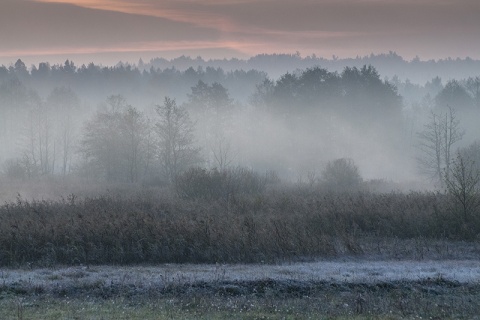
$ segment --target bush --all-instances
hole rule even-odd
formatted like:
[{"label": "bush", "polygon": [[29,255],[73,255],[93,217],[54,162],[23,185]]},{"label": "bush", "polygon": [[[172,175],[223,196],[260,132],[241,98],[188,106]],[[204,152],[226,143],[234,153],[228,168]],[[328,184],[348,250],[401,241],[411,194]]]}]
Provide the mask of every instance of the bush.
[{"label": "bush", "polygon": [[328,163],[322,174],[322,185],[331,191],[336,192],[347,192],[356,191],[360,190],[362,182],[363,181],[360,175],[358,168],[354,163],[352,159],[340,158],[342,159],[337,159]]}]

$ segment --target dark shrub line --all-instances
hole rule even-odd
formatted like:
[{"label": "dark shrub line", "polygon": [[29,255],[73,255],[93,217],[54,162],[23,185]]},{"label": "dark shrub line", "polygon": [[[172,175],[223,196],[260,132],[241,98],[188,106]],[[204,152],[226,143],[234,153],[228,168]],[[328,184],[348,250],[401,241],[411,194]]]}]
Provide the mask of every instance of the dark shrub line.
[{"label": "dark shrub line", "polygon": [[366,236],[408,238],[419,238],[474,239],[480,232],[480,218],[466,225],[448,210],[448,197],[439,193],[379,194],[364,193],[344,194],[305,192],[297,189],[259,193],[255,195],[241,194],[229,199],[167,197],[155,199],[146,196],[129,199],[124,199],[111,196],[81,199],[72,198],[61,201],[28,201],[20,199],[0,206],[0,266],[12,266],[30,263],[37,265],[80,264],[182,263],[249,262],[268,262],[317,256],[331,256],[337,254],[339,242],[343,249],[352,253],[362,253],[361,238]]}]

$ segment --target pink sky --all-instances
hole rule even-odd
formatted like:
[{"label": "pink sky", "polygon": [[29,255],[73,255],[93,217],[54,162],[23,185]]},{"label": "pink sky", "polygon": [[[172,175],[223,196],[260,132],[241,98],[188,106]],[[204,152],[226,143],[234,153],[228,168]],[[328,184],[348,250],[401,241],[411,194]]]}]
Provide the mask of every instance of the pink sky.
[{"label": "pink sky", "polygon": [[68,58],[80,63],[97,62],[112,64],[120,60],[135,62],[140,58],[146,60],[157,56],[171,58],[182,54],[207,58],[247,57],[261,53],[294,53],[298,51],[304,56],[314,54],[329,58],[333,55],[347,57],[394,51],[408,59],[418,56],[423,59],[468,57],[480,59],[480,1],[474,0],[231,0],[2,0],[0,6],[0,63],[8,64],[19,58],[31,63],[42,61],[59,62]]}]

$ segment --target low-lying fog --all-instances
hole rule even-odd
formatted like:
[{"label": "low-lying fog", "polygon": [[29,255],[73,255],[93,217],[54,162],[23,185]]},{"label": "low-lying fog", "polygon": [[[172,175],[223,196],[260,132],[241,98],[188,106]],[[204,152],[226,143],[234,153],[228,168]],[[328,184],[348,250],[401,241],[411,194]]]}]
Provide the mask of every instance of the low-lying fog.
[{"label": "low-lying fog", "polygon": [[[241,166],[263,174],[272,173],[283,181],[298,183],[315,183],[323,179],[325,168],[338,159],[347,159],[347,163],[356,167],[365,184],[384,182],[379,191],[437,188],[441,186],[442,172],[454,162],[456,150],[470,155],[473,161],[479,156],[477,140],[480,134],[476,120],[480,114],[480,78],[442,79],[435,77],[423,84],[416,84],[393,77],[389,81],[372,66],[348,67],[339,72],[327,70],[319,66],[284,74],[272,80],[264,71],[250,70],[224,71],[219,68],[191,68],[181,71],[174,68],[141,70],[134,66],[120,64],[115,67],[104,67],[93,64],[78,67],[72,62],[54,66],[44,63],[29,68],[20,60],[8,67],[0,67],[0,144],[1,184],[0,199],[4,201],[16,195],[39,198],[90,189],[100,192],[103,185],[168,185],[190,167],[224,170]],[[66,185],[82,185],[80,189],[70,188]],[[58,187],[48,181],[64,182]]]}]

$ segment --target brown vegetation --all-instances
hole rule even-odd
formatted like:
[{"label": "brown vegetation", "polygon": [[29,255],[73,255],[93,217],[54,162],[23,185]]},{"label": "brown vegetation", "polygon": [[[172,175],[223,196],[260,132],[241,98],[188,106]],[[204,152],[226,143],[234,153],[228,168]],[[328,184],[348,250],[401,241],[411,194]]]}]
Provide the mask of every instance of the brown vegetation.
[{"label": "brown vegetation", "polygon": [[[448,196],[436,193],[383,194],[363,193],[325,193],[297,186],[285,187],[276,186],[274,190],[259,190],[254,193],[240,192],[245,186],[230,189],[229,197],[212,197],[211,193],[195,194],[189,188],[189,196],[174,196],[167,193],[152,193],[129,197],[111,196],[77,199],[73,196],[61,201],[29,201],[18,198],[16,202],[7,203],[0,207],[0,265],[7,266],[28,264],[39,265],[70,264],[114,264],[188,262],[196,263],[211,262],[246,262],[275,261],[337,255],[340,242],[341,249],[354,254],[362,253],[361,239],[372,236],[385,238],[422,239],[454,239],[473,240],[480,231],[480,217],[474,215],[468,226],[450,209]],[[259,181],[253,179],[246,182],[258,186]],[[209,175],[201,172],[196,178]],[[212,173],[220,180],[220,173]]]}]

